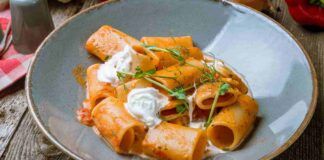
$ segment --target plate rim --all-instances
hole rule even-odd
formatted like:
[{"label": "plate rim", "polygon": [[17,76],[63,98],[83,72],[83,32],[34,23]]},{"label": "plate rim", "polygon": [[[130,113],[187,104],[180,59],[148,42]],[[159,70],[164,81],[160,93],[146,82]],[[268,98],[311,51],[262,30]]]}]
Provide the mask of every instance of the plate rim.
[{"label": "plate rim", "polygon": [[[308,125],[312,118],[317,105],[318,93],[318,83],[317,74],[315,68],[311,59],[307,51],[297,38],[281,24],[272,18],[265,14],[248,6],[234,2],[230,2],[221,0],[222,2],[233,6],[234,7],[238,6],[247,10],[249,10],[257,16],[261,16],[281,29],[288,34],[301,50],[305,57],[307,61],[308,66],[311,72],[313,88],[312,99],[305,117],[300,125],[294,133],[286,142],[276,149],[261,157],[262,160],[271,159],[277,156],[281,153],[288,149],[301,135],[304,131]],[[44,135],[57,147],[62,151],[70,156],[74,159],[83,160],[83,158],[71,151],[64,145],[57,140],[45,127],[41,120],[38,116],[38,114],[35,110],[36,106],[33,101],[31,94],[31,87],[32,89],[31,80],[31,75],[35,66],[34,65],[38,56],[40,55],[40,51],[46,43],[50,41],[50,40],[57,31],[64,27],[70,22],[80,15],[86,14],[90,12],[100,8],[111,3],[115,3],[121,0],[107,0],[109,1],[99,3],[81,11],[74,15],[68,18],[61,24],[56,28],[44,39],[35,52],[34,56],[28,68],[25,83],[25,89],[29,111],[31,112],[33,118],[38,126],[41,130]]]}]

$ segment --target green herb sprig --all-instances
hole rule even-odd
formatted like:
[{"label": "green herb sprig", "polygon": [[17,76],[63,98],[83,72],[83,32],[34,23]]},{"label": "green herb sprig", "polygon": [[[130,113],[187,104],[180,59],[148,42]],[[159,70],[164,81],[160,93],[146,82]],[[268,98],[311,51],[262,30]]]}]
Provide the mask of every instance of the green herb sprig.
[{"label": "green herb sprig", "polygon": [[231,86],[227,83],[223,83],[220,87],[219,91],[219,95],[223,96],[224,95],[227,93],[230,87]]},{"label": "green herb sprig", "polygon": [[176,106],[176,112],[180,114],[184,113],[187,109],[187,108],[184,104],[180,104]]},{"label": "green herb sprig", "polygon": [[180,49],[176,48],[162,48],[150,45],[142,44],[145,48],[152,51],[165,52],[171,54],[171,56],[177,60],[182,65],[183,63],[184,65],[185,59],[181,54],[181,53]]},{"label": "green herb sprig", "polygon": [[184,104],[188,109],[189,107],[189,105],[186,98],[185,92],[183,88],[184,87],[178,87],[172,90],[170,89],[166,86],[156,81],[151,78],[147,77],[144,77],[144,79],[145,79],[153,84],[154,84],[159,87],[163,89],[169,93],[170,95],[171,96],[176,98],[184,102]]},{"label": "green herb sprig", "polygon": [[216,107],[217,101],[219,97],[219,96],[227,94],[225,93],[228,92],[228,91],[230,87],[231,86],[227,83],[223,83],[223,85],[222,83],[216,92],[211,108],[207,121],[206,121],[204,126],[207,127],[209,126],[212,120],[212,117],[214,113]]},{"label": "green herb sprig", "polygon": [[215,67],[215,65],[208,65],[207,63],[203,63],[205,68],[205,70],[206,70],[208,71],[203,72],[201,79],[201,81],[214,82],[216,81],[215,75],[218,73]]},{"label": "green herb sprig", "polygon": [[180,100],[185,100],[186,99],[186,95],[185,91],[183,87],[178,87],[174,89],[173,90],[170,94],[171,96],[175,97]]},{"label": "green herb sprig", "polygon": [[125,79],[127,75],[121,72],[117,71],[117,76],[120,81],[124,81],[124,79]]},{"label": "green herb sprig", "polygon": [[142,78],[146,76],[150,76],[156,73],[156,69],[152,69],[147,71],[143,71],[138,65],[135,69],[136,71],[133,77],[137,79],[138,79]]}]

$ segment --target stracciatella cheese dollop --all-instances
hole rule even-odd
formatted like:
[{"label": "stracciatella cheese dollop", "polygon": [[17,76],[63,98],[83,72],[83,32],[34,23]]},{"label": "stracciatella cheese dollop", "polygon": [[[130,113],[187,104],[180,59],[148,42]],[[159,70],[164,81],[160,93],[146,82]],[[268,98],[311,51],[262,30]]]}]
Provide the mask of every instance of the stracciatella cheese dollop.
[{"label": "stracciatella cheese dollop", "polygon": [[132,116],[146,124],[147,126],[152,127],[156,126],[157,125],[161,122],[161,120],[158,115],[160,110],[169,103],[168,97],[160,93],[157,89],[150,87],[146,88],[137,88],[130,91],[127,98],[127,103],[125,103],[125,107]]},{"label": "stracciatella cheese dollop", "polygon": [[129,72],[131,68],[132,54],[136,54],[136,53],[129,45],[125,46],[123,50],[113,55],[108,61],[103,64],[101,64],[98,70],[97,75],[98,80],[104,82],[110,83],[113,86],[118,86],[119,82],[119,80],[117,76],[117,71]]}]

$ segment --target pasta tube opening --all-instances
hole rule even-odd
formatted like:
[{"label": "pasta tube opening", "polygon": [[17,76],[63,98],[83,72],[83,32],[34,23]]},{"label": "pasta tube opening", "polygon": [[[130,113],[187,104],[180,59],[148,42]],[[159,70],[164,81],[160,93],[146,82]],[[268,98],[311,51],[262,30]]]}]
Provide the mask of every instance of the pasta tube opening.
[{"label": "pasta tube opening", "polygon": [[185,115],[182,116],[172,120],[168,121],[170,123],[179,125],[183,126],[187,126],[189,122],[189,116]]},{"label": "pasta tube opening", "polygon": [[120,153],[124,153],[128,154],[133,150],[136,145],[142,141],[143,137],[142,135],[145,135],[145,128],[144,124],[138,121],[131,116],[124,107],[122,101],[112,97],[108,97],[102,101],[96,106],[92,112],[92,115],[95,127],[97,128],[101,135],[110,145],[116,152]]},{"label": "pasta tube opening", "polygon": [[202,101],[202,105],[208,105],[206,106],[212,105],[212,104],[214,100],[214,98],[210,97],[212,98],[208,98]]},{"label": "pasta tube opening", "polygon": [[126,151],[130,150],[133,144],[134,144],[135,136],[134,130],[135,129],[131,128],[127,130],[126,133],[124,133],[123,137],[120,143],[120,146],[119,146],[121,150]]},{"label": "pasta tube opening", "polygon": [[[219,83],[208,83],[201,86],[197,89],[197,93],[195,97],[195,101],[199,108],[205,110],[206,110],[210,109],[214,100],[216,92],[218,91]],[[236,102],[237,100],[238,95],[240,94],[238,90],[231,88],[223,95],[221,95],[218,97],[216,106],[221,107],[227,106],[232,104]]]},{"label": "pasta tube opening", "polygon": [[[182,111],[183,104],[184,103],[179,100],[172,100],[170,103],[160,110],[159,115],[160,113],[160,116],[163,120],[171,122],[171,121],[176,123],[177,124],[186,124],[188,112],[185,110],[183,109]],[[183,122],[185,123],[182,123]]]},{"label": "pasta tube opening", "polygon": [[107,97],[104,96],[100,97],[101,96],[97,97],[94,99],[94,104],[98,104]]},{"label": "pasta tube opening", "polygon": [[221,125],[214,125],[216,126],[212,126],[210,133],[210,138],[215,145],[220,148],[227,148],[233,144],[234,140],[234,134],[232,130],[228,127]]},{"label": "pasta tube opening", "polygon": [[163,117],[175,114],[177,114],[176,108],[170,108],[172,109],[163,110],[160,112],[160,116],[164,116]]},{"label": "pasta tube opening", "polygon": [[246,95],[239,95],[237,103],[231,105],[224,108],[216,115],[211,123],[207,129],[207,135],[212,144],[221,149],[228,150],[233,150],[237,148],[244,140],[248,135],[253,128],[256,117],[258,110],[258,104],[250,97]]},{"label": "pasta tube opening", "polygon": [[[234,96],[237,96],[231,93],[225,93],[227,94],[218,97],[217,104],[219,106],[226,106],[223,104],[227,103],[225,104],[230,103],[235,103],[231,101],[237,100],[236,99],[236,97]],[[210,109],[211,106],[214,100],[214,97],[209,98],[205,99],[201,102],[203,106],[207,106],[202,108],[204,109]]]}]

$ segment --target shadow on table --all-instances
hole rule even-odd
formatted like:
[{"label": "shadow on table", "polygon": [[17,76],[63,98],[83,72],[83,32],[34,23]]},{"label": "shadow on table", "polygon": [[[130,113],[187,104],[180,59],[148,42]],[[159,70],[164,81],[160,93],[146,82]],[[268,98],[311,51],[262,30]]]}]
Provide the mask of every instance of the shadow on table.
[{"label": "shadow on table", "polygon": [[25,79],[26,78],[23,78],[19,80],[13,84],[2,91],[0,93],[0,98],[5,97],[5,96],[13,93],[19,90],[24,89]]}]

